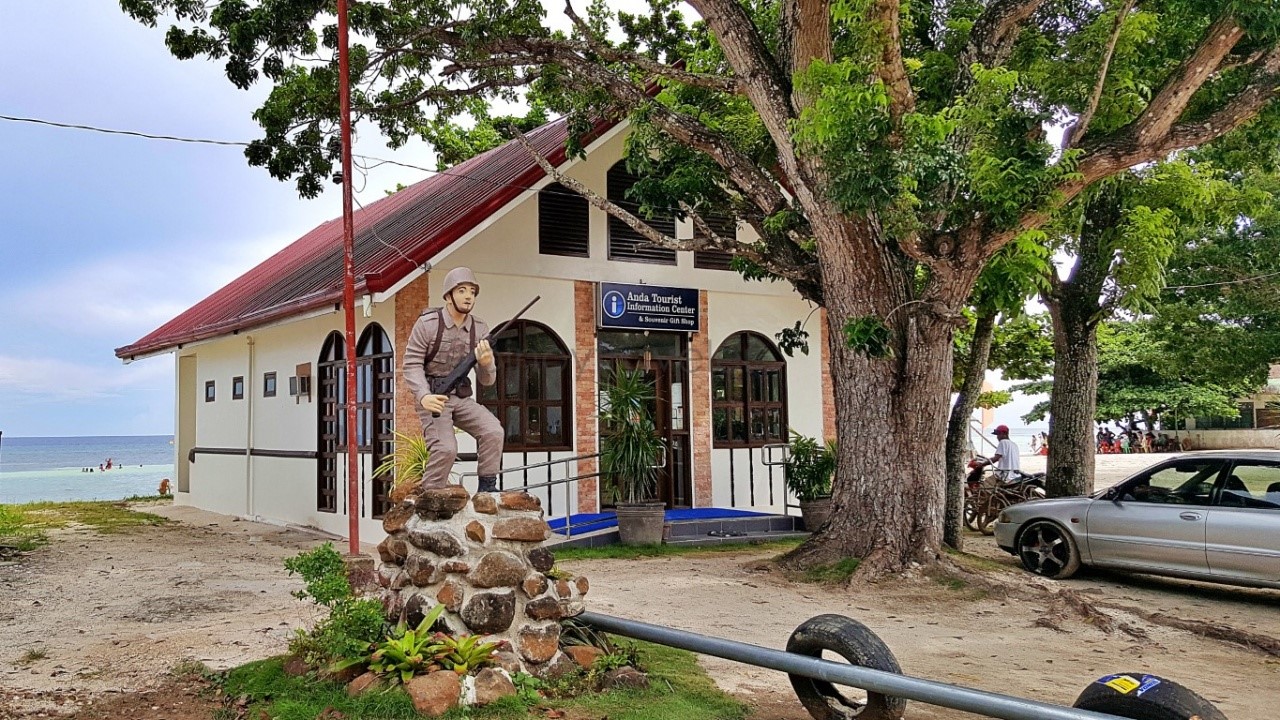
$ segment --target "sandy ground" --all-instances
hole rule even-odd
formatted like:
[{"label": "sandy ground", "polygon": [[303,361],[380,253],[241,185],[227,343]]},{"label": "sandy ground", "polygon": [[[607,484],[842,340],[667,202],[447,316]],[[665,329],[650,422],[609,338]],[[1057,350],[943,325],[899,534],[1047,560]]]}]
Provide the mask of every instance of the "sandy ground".
[{"label": "sandy ground", "polygon": [[[1211,699],[1233,720],[1273,718],[1280,656],[1171,626],[1162,616],[1220,625],[1280,640],[1280,592],[1247,590],[1160,579],[1094,573],[1056,584],[1024,574],[986,538],[970,536],[969,550],[1007,566],[965,585],[921,577],[871,585],[835,586],[790,583],[757,552],[616,561],[576,561],[568,567],[591,578],[590,610],[781,649],[795,626],[820,613],[838,613],[864,622],[885,640],[909,675],[1069,705],[1087,684],[1104,673],[1149,671],[1183,683]],[[167,505],[151,509],[177,522],[118,536],[73,529],[56,534],[49,545],[16,564],[0,565],[0,718],[74,713],[89,703],[156,688],[180,661],[191,658],[218,669],[283,652],[291,631],[315,620],[316,611],[288,594],[301,584],[283,571],[282,560],[323,540],[315,535]],[[754,704],[758,720],[805,719],[783,674],[707,657],[703,664],[722,687]],[[1099,479],[1119,478],[1155,459],[1151,456],[1108,456]],[[908,718],[968,718],[974,716],[912,703]],[[1063,588],[1103,614],[1089,617],[1063,599]],[[198,717],[163,713],[146,717]]]}]

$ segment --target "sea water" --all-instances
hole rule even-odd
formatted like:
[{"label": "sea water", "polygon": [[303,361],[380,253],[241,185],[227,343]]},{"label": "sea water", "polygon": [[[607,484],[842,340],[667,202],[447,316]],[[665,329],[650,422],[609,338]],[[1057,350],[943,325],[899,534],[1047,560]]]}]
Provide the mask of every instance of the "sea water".
[{"label": "sea water", "polygon": [[[115,500],[137,495],[155,495],[162,479],[169,478],[174,486],[174,449],[171,436],[16,437],[0,436],[0,505],[40,501],[95,500]],[[112,468],[100,470],[108,459],[112,459]]]}]

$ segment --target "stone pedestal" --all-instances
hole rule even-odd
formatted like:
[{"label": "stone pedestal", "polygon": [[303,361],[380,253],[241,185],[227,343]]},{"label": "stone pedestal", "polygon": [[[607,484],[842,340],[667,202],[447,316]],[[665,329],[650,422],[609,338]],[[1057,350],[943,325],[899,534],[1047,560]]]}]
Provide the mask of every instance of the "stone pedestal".
[{"label": "stone pedestal", "polygon": [[472,498],[461,485],[436,489],[406,488],[395,493],[402,498],[384,517],[384,529],[389,535],[378,547],[381,564],[376,577],[388,616],[415,624],[438,603],[446,607],[443,618],[453,632],[485,635],[509,642],[509,649],[497,659],[502,667],[543,677],[556,674],[568,661],[558,648],[560,620],[585,611],[583,597],[590,587],[585,577],[549,575],[555,559],[542,544],[550,534],[538,499],[523,492],[480,493]]}]

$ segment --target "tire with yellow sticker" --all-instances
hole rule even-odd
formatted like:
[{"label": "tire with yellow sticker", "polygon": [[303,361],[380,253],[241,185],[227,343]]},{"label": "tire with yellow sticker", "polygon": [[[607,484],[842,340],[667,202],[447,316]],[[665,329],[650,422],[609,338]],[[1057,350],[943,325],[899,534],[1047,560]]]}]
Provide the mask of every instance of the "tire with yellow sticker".
[{"label": "tire with yellow sticker", "polygon": [[1072,707],[1138,720],[1226,720],[1225,716],[1210,702],[1193,691],[1172,681],[1153,675],[1142,673],[1125,673],[1105,676],[1092,683],[1082,693]]}]

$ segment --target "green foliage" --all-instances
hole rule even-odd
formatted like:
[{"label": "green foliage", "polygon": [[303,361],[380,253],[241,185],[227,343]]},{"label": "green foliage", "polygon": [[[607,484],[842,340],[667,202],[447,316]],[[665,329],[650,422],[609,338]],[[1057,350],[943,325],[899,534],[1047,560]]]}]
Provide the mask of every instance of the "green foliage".
[{"label": "green foliage", "polygon": [[[529,706],[539,705],[561,710],[571,717],[607,717],[613,720],[740,720],[746,716],[746,707],[718,689],[697,663],[694,654],[647,643],[637,643],[638,658],[650,674],[651,686],[648,690],[623,690],[548,701],[538,694],[550,684],[519,672],[512,678],[517,687],[518,697],[481,708],[462,708],[447,713],[444,720],[524,720],[530,716]],[[408,695],[402,692],[372,692],[349,698],[344,685],[305,677],[293,677],[284,673],[282,657],[248,663],[227,672],[221,688],[223,696],[244,699],[243,714],[255,718],[262,716],[283,720],[312,720],[318,717],[376,718],[383,720],[413,720],[419,717]]]},{"label": "green foliage", "polygon": [[892,332],[885,322],[879,318],[871,316],[866,316],[847,320],[843,328],[845,342],[848,347],[873,359],[881,359],[893,356],[894,352],[892,345]]},{"label": "green foliage", "polygon": [[651,406],[654,401],[653,386],[642,371],[620,368],[613,372],[604,387],[599,415],[604,433],[601,439],[601,472],[614,496],[616,502],[634,504],[652,500],[656,494],[656,468],[660,463],[664,446],[653,422]]},{"label": "green foliage", "polygon": [[368,655],[370,644],[383,636],[386,631],[386,621],[381,603],[377,600],[348,598],[337,602],[331,607],[329,615],[317,623],[311,631],[297,630],[289,644],[290,652],[298,656],[310,667],[325,667],[344,660],[363,658]]},{"label": "green foliage", "polygon": [[496,641],[484,642],[481,636],[471,635],[454,636],[441,634],[439,641],[443,646],[438,658],[444,669],[451,670],[460,675],[464,675],[484,667],[492,663],[494,655],[499,649],[502,643]]},{"label": "green foliage", "polygon": [[433,633],[432,629],[445,609],[443,605],[436,605],[415,628],[409,628],[401,621],[388,636],[372,645],[372,650],[367,656],[369,670],[396,683],[409,682],[416,674],[423,674],[444,667],[443,658],[448,650],[441,634]]},{"label": "green foliage", "polygon": [[792,429],[786,464],[786,486],[801,502],[808,502],[831,496],[832,480],[836,467],[837,460],[835,440],[830,440],[824,444],[815,439],[800,434]]},{"label": "green foliage", "polygon": [[395,485],[405,482],[415,482],[423,477],[431,453],[424,437],[395,431],[394,453],[386,457],[373,473],[375,478],[388,474],[392,475]]},{"label": "green foliage", "polygon": [[790,357],[794,357],[794,351],[798,350],[806,356],[809,352],[809,346],[808,342],[809,334],[803,327],[803,321],[797,321],[793,327],[784,328],[777,333],[775,337],[781,350]]},{"label": "green foliage", "polygon": [[541,691],[546,686],[542,680],[528,673],[517,671],[511,675],[511,679],[516,689],[517,696],[524,705],[531,706],[540,702],[542,698]]},{"label": "green foliage", "polygon": [[1004,405],[1008,403],[1012,400],[1012,392],[1003,390],[1001,391],[988,391],[980,393],[977,402],[977,407],[988,409],[993,409]]},{"label": "green foliage", "polygon": [[336,551],[331,543],[325,543],[320,546],[285,560],[284,566],[290,575],[298,574],[306,584],[305,589],[291,592],[293,596],[302,600],[309,600],[326,607],[332,607],[341,600],[348,599],[353,595],[342,556]]},{"label": "green foliage", "polygon": [[329,609],[329,614],[310,631],[298,630],[290,643],[290,650],[310,666],[317,667],[338,661],[367,656],[370,644],[383,636],[387,629],[382,604],[378,600],[357,598],[353,595],[342,558],[329,542],[285,560],[284,564],[290,575],[299,574],[306,584],[305,589],[291,592],[296,598],[310,601]]}]

